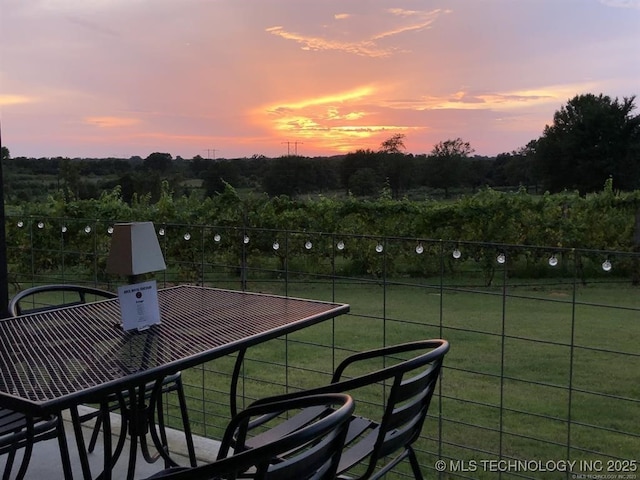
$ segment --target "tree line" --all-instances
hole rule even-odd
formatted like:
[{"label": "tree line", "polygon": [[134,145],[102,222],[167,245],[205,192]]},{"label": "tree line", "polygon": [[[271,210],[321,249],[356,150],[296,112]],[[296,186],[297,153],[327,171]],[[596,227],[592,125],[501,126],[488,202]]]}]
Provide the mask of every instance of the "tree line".
[{"label": "tree line", "polygon": [[63,190],[68,198],[98,198],[101,192],[119,185],[124,201],[131,202],[137,197],[147,195],[153,202],[160,198],[162,182],[167,182],[175,193],[188,195],[193,191],[195,179],[205,197],[222,193],[227,185],[272,196],[284,195],[292,198],[315,193],[341,192],[358,197],[376,197],[384,190],[397,199],[411,195],[423,199],[437,192],[447,198],[457,191],[468,192],[484,187],[518,187],[533,192],[577,191],[582,194],[601,190],[605,182],[611,179],[617,190],[631,191],[640,187],[640,115],[633,115],[635,96],[621,100],[604,95],[585,94],[576,96],[554,114],[553,123],[546,126],[541,137],[514,151],[491,157],[475,155],[472,146],[461,138],[442,140],[427,154],[405,154],[404,134],[395,134],[381,144],[378,150],[359,150],[340,156],[314,158],[290,155],[274,158],[257,155],[247,158],[209,160],[198,156],[191,159],[173,158],[170,153],[154,152],[145,158],[135,157],[128,159],[11,158],[8,148],[2,147],[2,156],[7,173],[5,192],[13,200],[32,200],[30,192],[43,190],[42,181],[33,177],[50,178],[44,189]]}]

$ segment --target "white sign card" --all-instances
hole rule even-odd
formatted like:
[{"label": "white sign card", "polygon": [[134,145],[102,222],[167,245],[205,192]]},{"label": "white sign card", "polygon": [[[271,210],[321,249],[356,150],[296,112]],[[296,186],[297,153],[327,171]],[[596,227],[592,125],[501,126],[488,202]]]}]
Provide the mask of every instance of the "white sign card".
[{"label": "white sign card", "polygon": [[143,330],[148,328],[154,324],[160,323],[160,314],[156,280],[135,284],[122,286],[118,288],[118,292],[123,328],[126,331],[135,329],[139,330]]}]

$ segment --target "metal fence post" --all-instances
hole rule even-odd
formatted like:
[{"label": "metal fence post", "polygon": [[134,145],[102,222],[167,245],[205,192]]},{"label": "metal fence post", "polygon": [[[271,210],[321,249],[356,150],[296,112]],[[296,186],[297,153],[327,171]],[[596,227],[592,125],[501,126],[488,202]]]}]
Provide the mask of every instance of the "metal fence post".
[{"label": "metal fence post", "polygon": [[[5,209],[4,206],[4,186],[1,156],[0,157],[0,317],[5,319],[8,315],[8,271],[7,264],[6,241]],[[0,132],[0,152],[2,150],[1,130]]]}]

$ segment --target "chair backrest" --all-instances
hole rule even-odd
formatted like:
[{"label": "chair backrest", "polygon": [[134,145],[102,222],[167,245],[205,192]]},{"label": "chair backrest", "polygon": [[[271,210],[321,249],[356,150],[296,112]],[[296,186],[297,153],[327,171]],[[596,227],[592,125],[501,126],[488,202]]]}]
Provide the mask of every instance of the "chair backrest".
[{"label": "chair backrest", "polygon": [[[330,393],[347,393],[353,396],[358,404],[358,412],[351,419],[338,473],[349,472],[356,466],[363,467],[354,478],[378,478],[406,457],[411,460],[414,471],[419,470],[412,445],[420,435],[435,390],[445,354],[450,350],[447,340],[435,339],[411,342],[357,353],[348,357],[339,364],[334,373],[331,383],[323,386],[273,397],[272,402],[291,400],[301,396],[312,396]],[[289,419],[284,427],[293,432],[303,424],[307,417],[299,415]],[[367,408],[380,412],[379,404],[383,406],[382,413],[375,414],[377,418],[367,418]],[[256,419],[251,427],[255,428],[264,423],[264,419]]]},{"label": "chair backrest", "polygon": [[10,315],[14,316],[51,310],[57,308],[81,304],[91,301],[113,298],[117,296],[115,293],[97,288],[88,286],[67,284],[52,284],[48,285],[42,285],[29,288],[16,293],[9,302],[8,310]]},{"label": "chair backrest", "polygon": [[[384,414],[379,424],[376,440],[369,453],[368,473],[362,476],[365,478],[373,471],[380,460],[411,445],[420,435],[437,382],[445,355],[449,349],[449,343],[445,340],[437,339],[411,342],[354,354],[343,361],[335,371],[332,381],[334,387],[339,386],[338,391],[349,391],[375,384],[387,385]],[[388,366],[372,372],[346,380],[340,380],[347,368],[358,362],[365,362],[369,360],[383,361],[385,364],[395,362]]]},{"label": "chair backrest", "polygon": [[[344,444],[349,420],[354,410],[354,400],[347,394],[324,394],[271,403],[261,401],[259,405],[250,406],[232,419],[225,431],[217,461],[193,468],[183,468],[151,477],[169,480],[202,480],[214,478],[235,479],[251,469],[251,478],[255,480],[325,480],[334,479]],[[246,447],[248,428],[252,418],[282,412],[281,420],[310,408],[315,409],[319,407],[326,407],[326,415],[314,418],[312,422],[291,433],[277,435],[268,442],[252,447]],[[276,432],[278,422],[270,427]]]}]

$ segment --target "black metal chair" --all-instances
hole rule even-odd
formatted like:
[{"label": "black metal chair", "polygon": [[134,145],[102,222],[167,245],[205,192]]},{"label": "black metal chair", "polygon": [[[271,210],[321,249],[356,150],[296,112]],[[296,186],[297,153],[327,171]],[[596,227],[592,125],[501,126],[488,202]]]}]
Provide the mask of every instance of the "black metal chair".
[{"label": "black metal chair", "polygon": [[[267,398],[258,405],[251,406],[232,418],[226,429],[216,461],[193,468],[172,468],[154,475],[149,479],[184,480],[234,479],[247,475],[256,480],[333,480],[335,476],[350,418],[354,410],[353,398],[345,394],[325,394],[272,403]],[[322,411],[323,415],[317,415],[293,431],[283,434],[279,430],[280,423],[289,415],[297,414],[304,415],[308,409]],[[262,432],[260,446],[249,447],[248,436],[251,419],[268,415],[271,423]]]},{"label": "black metal chair", "polygon": [[[64,307],[83,304],[94,301],[116,298],[116,294],[109,291],[89,286],[68,284],[50,284],[31,287],[21,291],[11,298],[8,308],[10,314],[14,316],[46,311]],[[99,400],[101,407],[87,414],[72,416],[82,423],[96,419],[88,447],[89,452],[94,451],[105,415],[118,410],[124,418],[127,414],[126,407],[128,392],[118,392]],[[190,463],[194,467],[197,463],[191,431],[181,373],[177,372],[164,378],[160,392],[164,395],[174,392],[177,394]],[[160,397],[154,400],[157,406],[158,426],[163,445],[168,448],[162,401]],[[126,438],[126,429],[123,428],[115,448],[112,461],[116,462],[124,447]],[[149,399],[156,383],[150,382],[145,389],[145,398]],[[145,455],[150,461],[154,460],[145,451]],[[74,425],[75,431],[80,432],[79,425]]]},{"label": "black metal chair", "polygon": [[60,416],[54,415],[44,418],[27,416],[9,409],[0,408],[0,455],[7,455],[3,476],[3,479],[10,479],[18,450],[23,449],[22,459],[14,479],[21,480],[26,474],[32,453],[34,444],[41,441],[57,438],[59,445],[64,474],[70,476],[71,468],[63,421]]},{"label": "black metal chair", "polygon": [[15,316],[46,311],[58,308],[82,304],[93,301],[113,298],[117,297],[116,293],[93,287],[80,285],[54,284],[48,285],[41,285],[28,288],[17,293],[10,299],[8,307],[10,315]]},{"label": "black metal chair", "polygon": [[[380,388],[374,398],[384,392],[383,410],[377,420],[355,414],[351,420],[345,446],[337,473],[351,479],[379,479],[405,459],[409,459],[415,479],[423,478],[413,445],[420,435],[437,382],[445,355],[449,349],[449,344],[446,340],[436,339],[406,343],[358,353],[350,356],[339,364],[329,385],[280,396],[272,397],[272,401],[286,401],[300,396],[347,392],[356,398],[359,412],[365,404],[369,410],[375,409],[372,401],[362,401],[355,392],[372,394],[367,388]],[[300,415],[290,418],[280,429],[293,431],[309,419]],[[252,422],[250,429],[259,427],[266,418]],[[347,369],[351,372],[350,377],[343,378]],[[366,368],[369,363],[375,363],[374,369]]]}]

